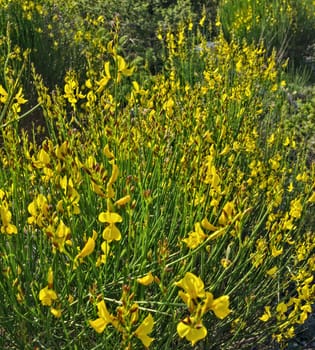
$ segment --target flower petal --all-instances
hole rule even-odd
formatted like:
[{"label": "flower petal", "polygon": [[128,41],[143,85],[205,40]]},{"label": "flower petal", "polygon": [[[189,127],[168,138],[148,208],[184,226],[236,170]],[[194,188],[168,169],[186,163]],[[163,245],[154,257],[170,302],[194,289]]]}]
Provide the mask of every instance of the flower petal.
[{"label": "flower petal", "polygon": [[103,212],[99,214],[99,221],[103,223],[105,222],[107,223],[114,224],[112,223],[122,222],[122,218],[119,214],[110,212]]},{"label": "flower petal", "polygon": [[211,306],[211,310],[215,313],[216,317],[220,318],[221,319],[225,318],[231,311],[229,308],[229,296],[224,295],[216,299],[214,299]]},{"label": "flower petal", "polygon": [[146,348],[148,348],[154,339],[154,338],[149,337],[148,334],[152,332],[154,323],[153,317],[150,313],[143,321],[137,329],[136,328],[135,334],[141,341]]},{"label": "flower petal", "polygon": [[151,284],[154,280],[154,276],[152,275],[151,270],[148,274],[140,278],[137,278],[137,282],[145,286],[147,286]]},{"label": "flower petal", "polygon": [[93,321],[91,320],[90,319],[89,323],[92,328],[98,333],[102,333],[106,327],[107,325],[106,321],[102,318],[99,318]]}]

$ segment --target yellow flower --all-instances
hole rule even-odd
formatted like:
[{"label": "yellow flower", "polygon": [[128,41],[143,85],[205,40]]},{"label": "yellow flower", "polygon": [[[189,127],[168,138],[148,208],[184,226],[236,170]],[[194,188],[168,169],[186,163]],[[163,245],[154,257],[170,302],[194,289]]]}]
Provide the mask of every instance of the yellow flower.
[{"label": "yellow flower", "polygon": [[121,239],[121,235],[120,230],[113,224],[111,224],[105,228],[102,235],[104,240],[105,240],[109,243],[113,241],[114,240],[118,241]]},{"label": "yellow flower", "polygon": [[292,200],[290,204],[290,216],[297,219],[301,217],[301,212],[302,214],[303,207],[301,203],[300,199],[294,199],[296,200]]},{"label": "yellow flower", "polygon": [[27,220],[29,224],[35,224],[39,226],[40,227],[44,226],[44,220],[49,218],[49,204],[47,199],[43,194],[39,194],[28,206],[28,211],[31,216]]},{"label": "yellow flower", "polygon": [[207,218],[204,218],[201,222],[202,227],[205,228],[205,229],[213,232],[217,230],[218,228],[210,223]]},{"label": "yellow flower", "polygon": [[62,314],[62,310],[61,309],[57,309],[52,307],[50,310],[50,311],[53,315],[54,317],[59,318],[60,318]]},{"label": "yellow flower", "polygon": [[82,259],[87,256],[91,254],[94,251],[95,247],[95,241],[97,237],[97,234],[95,230],[93,230],[93,236],[88,238],[88,239],[85,245],[80,252],[80,253],[77,254],[74,260],[77,261],[78,259]]},{"label": "yellow flower", "polygon": [[8,98],[8,94],[1,84],[0,85],[0,102],[4,104],[5,104]]},{"label": "yellow flower", "polygon": [[104,192],[102,191],[101,187],[96,184],[92,181],[91,184],[92,190],[97,194],[102,197],[106,197]]},{"label": "yellow flower", "polygon": [[109,223],[109,225],[105,228],[103,232],[103,236],[104,240],[108,241],[108,243],[112,242],[113,240],[117,241],[121,239],[121,234],[119,230],[116,226],[115,223],[120,222],[122,222],[122,218],[119,214],[115,213],[107,212],[103,212],[99,214],[99,221]]},{"label": "yellow flower", "polygon": [[112,183],[109,182],[106,187],[106,191],[107,189],[106,194],[107,198],[114,198],[115,196],[115,192],[113,188]]},{"label": "yellow flower", "polygon": [[270,269],[266,271],[266,274],[272,277],[276,277],[275,276],[278,270],[277,266],[275,266]]},{"label": "yellow flower", "polygon": [[200,19],[199,24],[202,28],[204,26],[205,18],[206,20],[206,15],[205,15]]},{"label": "yellow flower", "polygon": [[25,99],[24,99],[22,91],[22,88],[20,88],[16,95],[14,96],[16,97],[14,97],[17,103],[17,104],[22,105],[20,104],[24,104],[28,101]]},{"label": "yellow flower", "polygon": [[112,172],[111,176],[109,180],[109,184],[113,184],[117,179],[118,178],[119,170],[118,166],[114,163],[114,160],[110,161],[110,162],[112,165]]},{"label": "yellow flower", "polygon": [[11,213],[7,206],[8,205],[2,204],[4,205],[0,205],[0,218],[2,223],[1,227],[1,231],[2,233],[11,234],[17,234],[17,230],[16,226],[11,223],[12,214]]},{"label": "yellow flower", "polygon": [[193,274],[194,273],[187,272],[184,277],[184,278],[177,282],[175,282],[175,286],[182,288],[189,296],[192,299],[204,298],[205,297],[204,284],[202,280],[198,277]]},{"label": "yellow flower", "polygon": [[116,55],[115,59],[117,66],[117,73],[116,82],[120,82],[122,76],[130,76],[133,74],[134,68],[127,68],[127,65],[123,57],[119,55]]},{"label": "yellow flower", "polygon": [[222,296],[215,299],[214,298],[212,293],[208,292],[206,292],[206,299],[204,304],[202,308],[202,314],[203,314],[209,310],[213,311],[217,318],[222,319],[224,319],[231,311],[229,308],[229,296],[225,295]]},{"label": "yellow flower", "polygon": [[271,248],[271,253],[273,257],[276,257],[282,254],[283,252],[283,247],[279,248],[279,249],[274,245],[272,245]]},{"label": "yellow flower", "polygon": [[185,244],[186,242],[187,247],[191,249],[194,249],[200,245],[207,237],[203,231],[199,222],[198,221],[195,225],[195,231],[191,232],[189,235],[189,237],[182,240]]},{"label": "yellow flower", "polygon": [[127,195],[117,200],[114,204],[118,206],[123,206],[128,203],[131,199],[131,196],[129,195]]},{"label": "yellow flower", "polygon": [[100,80],[96,82],[98,85],[99,86],[97,90],[96,89],[96,93],[98,93],[102,92],[110,80],[112,78],[109,76],[103,76]]},{"label": "yellow flower", "polygon": [[97,304],[99,318],[93,321],[91,319],[89,322],[90,326],[98,333],[102,333],[108,324],[109,324],[113,323],[114,319],[113,315],[111,315],[108,311],[105,303],[103,299],[102,301]]},{"label": "yellow flower", "polygon": [[47,276],[48,288],[52,289],[53,287],[53,272],[52,267],[49,267],[48,273]]},{"label": "yellow flower", "polygon": [[281,302],[277,305],[276,310],[280,317],[284,315],[288,310],[288,309],[287,305],[283,302]]},{"label": "yellow flower", "polygon": [[110,151],[109,146],[110,145],[106,144],[103,150],[104,153],[107,158],[111,159],[115,157],[113,153]]},{"label": "yellow flower", "polygon": [[227,202],[223,208],[222,212],[219,218],[219,224],[223,226],[225,226],[229,224],[229,221],[231,221],[232,217],[233,214],[235,209],[234,204],[233,202]]},{"label": "yellow flower", "polygon": [[196,342],[200,340],[205,338],[207,334],[207,330],[204,326],[201,321],[197,321],[192,317],[186,317],[185,319],[178,323],[177,327],[177,331],[180,337],[183,338],[185,337],[187,340],[191,342],[192,346],[194,346]]},{"label": "yellow flower", "polygon": [[104,254],[101,255],[98,259],[96,263],[96,265],[97,267],[101,265],[101,264],[105,264],[110,251],[110,246],[108,242],[106,241],[104,241],[101,245],[101,250],[102,250]]},{"label": "yellow flower", "polygon": [[264,322],[267,322],[271,317],[270,306],[265,306],[265,312],[259,319]]},{"label": "yellow flower", "polygon": [[154,338],[149,337],[148,334],[152,332],[154,323],[153,317],[150,313],[143,321],[140,325],[136,330],[135,333],[134,333],[136,337],[138,337],[146,348],[149,348],[150,345],[154,339]]},{"label": "yellow flower", "polygon": [[315,203],[315,190],[308,200],[308,202]]},{"label": "yellow flower", "polygon": [[64,245],[65,243],[69,245],[71,245],[71,240],[69,239],[71,234],[70,228],[66,226],[62,220],[61,219],[56,230],[53,234],[52,240],[54,249],[56,248],[61,252],[65,251],[64,250]]},{"label": "yellow flower", "polygon": [[110,62],[108,61],[104,63],[104,69],[106,77],[110,78],[109,79],[111,78],[110,67]]},{"label": "yellow flower", "polygon": [[220,262],[224,269],[225,267],[225,269],[232,263],[230,262],[232,261],[227,258],[222,258]]},{"label": "yellow flower", "polygon": [[44,306],[51,306],[53,302],[53,301],[57,300],[57,296],[56,292],[52,289],[48,288],[48,286],[47,286],[39,291],[39,299]]},{"label": "yellow flower", "polygon": [[229,296],[224,295],[222,296],[217,298],[213,300],[212,304],[210,309],[215,313],[216,317],[221,318],[219,319],[224,319],[231,311],[229,308]]},{"label": "yellow flower", "polygon": [[152,275],[151,270],[149,273],[141,278],[139,278],[138,277],[137,282],[145,286],[147,286],[151,284],[154,280],[154,276]]},{"label": "yellow flower", "polygon": [[99,218],[98,216],[100,222],[105,223],[113,224],[118,222],[122,222],[122,218],[119,214],[110,212],[103,212],[99,214]]}]

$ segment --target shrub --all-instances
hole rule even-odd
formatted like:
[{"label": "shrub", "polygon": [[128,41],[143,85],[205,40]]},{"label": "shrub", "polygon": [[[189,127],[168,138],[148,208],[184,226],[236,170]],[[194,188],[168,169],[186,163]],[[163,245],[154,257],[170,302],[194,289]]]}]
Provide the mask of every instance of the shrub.
[{"label": "shrub", "polygon": [[301,63],[301,59],[306,53],[308,47],[314,43],[313,35],[315,28],[315,19],[314,15],[315,7],[313,0],[299,1],[284,0],[276,1],[246,0],[237,1],[231,0],[225,0],[220,2],[219,9],[220,17],[225,35],[227,39],[236,38],[239,40],[245,39],[249,42],[253,41],[257,43],[262,41],[268,50],[276,49],[280,58],[289,56],[294,60]]},{"label": "shrub", "polygon": [[[2,269],[0,275],[0,324],[2,348],[136,348],[184,349],[196,344],[208,349],[251,348],[252,343],[259,345],[277,342],[283,345],[293,336],[295,327],[306,321],[315,298],[313,281],[315,244],[313,228],[307,226],[308,215],[314,208],[314,166],[308,166],[305,155],[297,146],[294,130],[284,129],[286,116],[283,106],[288,101],[281,69],[277,65],[275,53],[268,56],[262,46],[225,40],[221,34],[209,49],[201,34],[202,22],[196,29],[198,40],[193,37],[189,23],[158,37],[165,49],[164,67],[159,74],[142,76],[141,67],[134,66],[123,56],[115,26],[108,42],[97,41],[96,47],[86,46],[86,65],[67,72],[63,86],[50,91],[34,68],[33,77],[48,130],[45,140],[40,144],[31,141],[15,128],[21,111],[16,110],[16,120],[6,124],[9,112],[3,113],[8,95],[5,86],[0,89],[0,109],[3,114],[2,129],[3,143],[0,150],[0,257]],[[98,54],[104,55],[103,66],[99,68]]]}]

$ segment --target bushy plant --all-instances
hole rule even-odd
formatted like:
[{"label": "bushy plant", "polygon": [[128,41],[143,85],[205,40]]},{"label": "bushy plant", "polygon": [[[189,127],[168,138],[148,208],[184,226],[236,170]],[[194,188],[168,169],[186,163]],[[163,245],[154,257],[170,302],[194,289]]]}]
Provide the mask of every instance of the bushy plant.
[{"label": "bushy plant", "polygon": [[[252,343],[259,345],[275,343],[285,344],[294,334],[295,327],[304,323],[310,314],[315,295],[313,279],[315,262],[313,228],[306,225],[308,214],[314,210],[314,165],[307,165],[305,154],[297,147],[294,130],[284,129],[286,116],[282,106],[287,103],[286,84],[276,60],[276,54],[267,55],[263,46],[225,40],[221,33],[210,48],[202,34],[203,23],[200,19],[194,39],[190,22],[158,36],[165,53],[163,67],[159,74],[142,77],[142,68],[131,64],[123,55],[115,25],[107,43],[96,39],[95,46],[84,46],[86,65],[67,71],[62,86],[51,91],[34,68],[33,77],[47,127],[46,138],[40,145],[17,131],[16,124],[21,112],[17,107],[14,122],[6,123],[13,106],[6,107],[8,91],[3,85],[0,91],[0,111],[3,115],[1,132],[3,140],[0,150],[0,295],[0,327],[2,348],[47,349],[150,348],[173,349],[197,348],[218,349],[252,348]],[[104,58],[102,66],[96,55]]]},{"label": "bushy plant", "polygon": [[257,43],[263,41],[265,46],[271,51],[275,47],[280,58],[289,56],[296,61],[302,63],[308,47],[314,43],[315,17],[315,6],[313,0],[299,1],[284,0],[276,1],[250,0],[242,0],[238,1],[232,0],[224,0],[220,2],[218,11],[225,35],[227,39],[236,38],[240,40],[245,39],[249,42],[253,41]]}]

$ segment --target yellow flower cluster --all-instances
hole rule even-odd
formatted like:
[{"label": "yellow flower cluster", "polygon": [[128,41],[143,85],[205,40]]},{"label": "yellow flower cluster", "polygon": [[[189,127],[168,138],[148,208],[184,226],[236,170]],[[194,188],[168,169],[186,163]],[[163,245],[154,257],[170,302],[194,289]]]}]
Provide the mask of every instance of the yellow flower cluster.
[{"label": "yellow flower cluster", "polygon": [[[150,347],[154,339],[157,347],[165,340],[170,348],[177,342],[167,329],[177,329],[178,336],[195,346],[198,341],[213,342],[215,348],[223,340],[245,339],[248,333],[257,334],[262,325],[280,343],[292,336],[296,326],[306,321],[315,299],[313,277],[315,263],[313,229],[305,219],[314,206],[314,169],[305,164],[293,133],[283,130],[280,104],[284,103],[282,90],[285,84],[280,75],[275,52],[267,57],[264,47],[224,40],[222,32],[211,46],[198,31],[198,49],[189,49],[193,27],[191,22],[183,24],[160,39],[167,53],[164,71],[143,79],[119,48],[117,33],[105,44],[89,31],[76,31],[75,42],[92,41],[85,53],[88,70],[80,74],[72,70],[66,74],[63,87],[50,93],[37,74],[33,74],[47,128],[44,141],[40,143],[18,134],[11,124],[6,125],[0,150],[0,239],[0,261],[4,266],[0,275],[0,291],[9,291],[14,297],[5,297],[5,307],[12,309],[9,300],[22,316],[32,295],[39,300],[28,315],[44,318],[41,306],[48,307],[55,318],[53,330],[47,326],[45,335],[60,340],[65,334],[70,335],[79,322],[82,329],[80,342],[97,347],[97,343],[117,344],[117,334],[124,349]],[[23,91],[18,88],[13,96],[0,84],[0,107],[5,106],[15,115],[24,101]],[[95,28],[106,21],[102,16],[87,16],[84,20]],[[201,68],[187,76],[186,71],[192,62]],[[32,276],[43,276],[42,269],[49,274],[41,284]],[[246,27],[250,25],[250,11],[242,20]],[[202,16],[198,29],[204,28],[206,17]],[[211,339],[211,326],[220,339]],[[106,332],[101,341],[94,333]],[[198,268],[203,279],[193,273]],[[95,305],[98,316],[91,317]],[[176,317],[184,309],[182,320]],[[117,294],[124,285],[121,299]],[[300,158],[293,164],[292,155]],[[19,106],[8,105],[10,99]],[[30,258],[35,263],[29,268]]]},{"label": "yellow flower cluster", "polygon": [[58,298],[57,294],[53,288],[53,271],[51,267],[50,267],[48,271],[47,279],[48,285],[39,291],[39,299],[41,302],[43,306],[49,306],[51,312],[56,318],[60,318],[62,314],[62,310],[58,307],[56,308],[52,306],[55,302],[57,302]]},{"label": "yellow flower cluster", "polygon": [[[139,307],[137,303],[132,302],[132,295],[128,295],[129,289],[126,285],[123,289],[123,293],[120,302],[121,306],[117,307],[116,311],[116,315],[110,314],[103,299],[97,303],[98,315],[99,317],[95,320],[90,320],[89,322],[91,327],[98,333],[102,333],[108,325],[112,325],[116,330],[122,334],[124,344],[129,347],[133,338],[136,337],[141,341],[145,348],[149,348],[154,339],[149,336],[153,329],[154,323],[152,315],[150,313],[138,326],[139,316]],[[138,328],[134,329],[137,324]]]},{"label": "yellow flower cluster", "polygon": [[225,295],[215,299],[212,293],[204,291],[204,284],[202,280],[191,272],[187,272],[183,279],[175,283],[176,286],[182,289],[178,294],[187,306],[190,313],[191,314],[178,323],[177,328],[177,332],[181,338],[186,338],[194,346],[199,340],[204,339],[207,335],[207,330],[202,322],[202,318],[206,312],[211,311],[220,319],[225,319],[231,311],[229,308],[229,296]]},{"label": "yellow flower cluster", "polygon": [[9,208],[6,192],[1,189],[0,190],[0,210],[1,228],[0,226],[1,233],[6,234],[12,235],[13,234],[17,234],[17,227],[11,222],[12,220],[12,214]]}]

